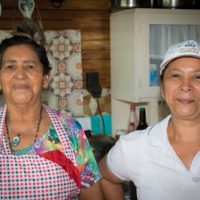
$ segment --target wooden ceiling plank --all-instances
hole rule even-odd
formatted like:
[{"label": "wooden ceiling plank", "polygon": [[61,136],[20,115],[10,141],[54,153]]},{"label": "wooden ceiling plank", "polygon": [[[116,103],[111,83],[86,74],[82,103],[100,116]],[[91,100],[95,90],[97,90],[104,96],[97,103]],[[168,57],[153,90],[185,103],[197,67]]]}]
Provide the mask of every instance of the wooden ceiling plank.
[{"label": "wooden ceiling plank", "polygon": [[[110,0],[65,0],[62,2],[62,6],[60,8],[56,8],[52,6],[52,4],[50,0],[35,0],[35,2],[36,6],[40,9],[53,9],[60,10],[58,9],[76,10],[106,10],[110,9]],[[18,7],[18,0],[1,0],[2,9]]]}]

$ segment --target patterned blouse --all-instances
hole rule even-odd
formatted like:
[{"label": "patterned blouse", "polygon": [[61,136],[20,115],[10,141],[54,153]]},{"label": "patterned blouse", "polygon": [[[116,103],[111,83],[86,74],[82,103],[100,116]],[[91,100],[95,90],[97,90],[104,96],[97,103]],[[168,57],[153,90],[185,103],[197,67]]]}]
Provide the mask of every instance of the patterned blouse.
[{"label": "patterned blouse", "polygon": [[[51,119],[52,123],[46,133],[33,144],[32,145],[20,150],[10,152],[11,156],[6,156],[4,150],[9,154],[8,146],[8,142],[4,143],[4,136],[2,141],[0,133],[0,156],[2,156],[0,163],[8,166],[8,162],[14,162],[18,163],[15,166],[17,171],[18,164],[21,160],[20,159],[24,157],[29,159],[29,154],[31,160],[27,159],[27,166],[33,162],[32,156],[38,156],[46,161],[50,161],[55,163],[65,171],[69,178],[76,185],[72,187],[73,184],[65,184],[66,188],[63,186],[64,191],[67,187],[68,191],[66,195],[63,190],[63,195],[59,196],[62,191],[62,187],[59,188],[59,194],[57,197],[57,193],[53,192],[51,196],[47,196],[43,195],[44,198],[35,192],[34,197],[29,194],[28,190],[23,192],[28,193],[27,198],[23,195],[13,195],[14,192],[8,188],[7,189],[7,185],[0,181],[0,195],[4,199],[8,199],[12,196],[12,199],[30,199],[72,199],[78,194],[80,190],[86,188],[95,183],[99,181],[101,177],[96,161],[93,154],[92,149],[89,144],[84,132],[79,122],[72,118],[68,118],[65,114],[53,111],[49,107],[45,106],[44,107]],[[2,176],[6,183],[10,178],[11,180],[9,169],[4,170],[8,176]],[[56,176],[49,179],[57,179],[58,175],[54,175]],[[38,184],[43,184],[43,179],[38,182]],[[0,121],[5,120],[3,116],[0,119]],[[60,176],[57,182],[61,181]],[[50,176],[55,173],[50,172]],[[27,190],[23,188],[25,187],[21,187],[22,190]],[[3,173],[0,172],[1,177]],[[77,191],[75,187],[79,188]],[[28,181],[32,182],[32,179]],[[6,109],[4,107],[4,112]]]}]

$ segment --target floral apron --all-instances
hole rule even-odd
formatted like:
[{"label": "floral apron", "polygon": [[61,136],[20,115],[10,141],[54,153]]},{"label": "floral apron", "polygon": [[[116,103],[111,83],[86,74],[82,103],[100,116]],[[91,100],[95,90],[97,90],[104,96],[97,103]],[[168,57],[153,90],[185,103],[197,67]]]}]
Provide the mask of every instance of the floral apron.
[{"label": "floral apron", "polygon": [[0,199],[25,200],[60,200],[73,199],[79,194],[80,190],[80,175],[76,167],[76,163],[73,150],[71,146],[69,138],[66,133],[66,131],[55,112],[48,107],[44,105],[44,107],[48,114],[59,136],[61,142],[64,148],[64,152],[60,152],[59,150],[50,151],[41,155],[28,155],[16,156],[11,154],[10,148],[7,140],[4,134],[4,127],[5,117],[7,108],[5,105],[0,111]]}]

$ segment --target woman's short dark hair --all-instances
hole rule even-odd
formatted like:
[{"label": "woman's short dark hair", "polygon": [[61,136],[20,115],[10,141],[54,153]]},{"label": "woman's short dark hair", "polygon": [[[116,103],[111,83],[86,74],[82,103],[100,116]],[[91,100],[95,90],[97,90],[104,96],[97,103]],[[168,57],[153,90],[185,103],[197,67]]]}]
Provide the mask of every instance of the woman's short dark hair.
[{"label": "woman's short dark hair", "polygon": [[13,36],[5,39],[1,42],[0,47],[0,66],[2,66],[2,63],[3,55],[6,49],[13,46],[20,45],[29,45],[36,53],[42,65],[43,69],[43,74],[49,74],[49,73],[51,69],[47,55],[45,48],[26,36],[15,35]]},{"label": "woman's short dark hair", "polygon": [[162,72],[160,76],[160,82],[163,82],[164,76],[164,74],[166,70],[167,66],[166,66],[164,70]]}]

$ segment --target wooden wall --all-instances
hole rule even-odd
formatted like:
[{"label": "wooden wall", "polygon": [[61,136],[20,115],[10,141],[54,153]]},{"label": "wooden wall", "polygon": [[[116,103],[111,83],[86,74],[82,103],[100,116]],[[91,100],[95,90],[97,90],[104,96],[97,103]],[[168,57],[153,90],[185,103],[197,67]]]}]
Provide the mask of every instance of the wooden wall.
[{"label": "wooden wall", "polygon": [[[82,39],[82,61],[83,65],[84,85],[85,88],[85,76],[86,72],[97,71],[100,75],[100,83],[103,88],[110,88],[110,47],[109,40],[110,42],[109,33],[109,23],[110,7],[109,0],[64,0],[62,4],[61,8],[56,8],[52,7],[50,0],[35,0],[36,6],[32,17],[37,19],[41,18],[45,30],[79,29],[81,31]],[[16,25],[22,23],[22,15],[19,11],[17,6],[18,0],[1,0],[2,10],[2,14],[0,18],[0,29],[15,29]]]}]

